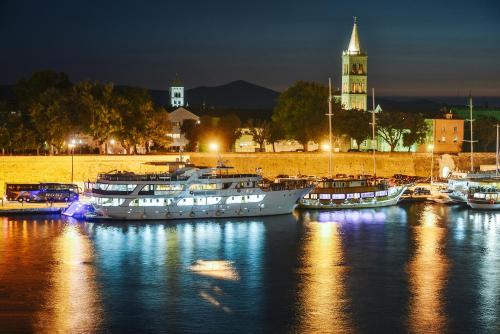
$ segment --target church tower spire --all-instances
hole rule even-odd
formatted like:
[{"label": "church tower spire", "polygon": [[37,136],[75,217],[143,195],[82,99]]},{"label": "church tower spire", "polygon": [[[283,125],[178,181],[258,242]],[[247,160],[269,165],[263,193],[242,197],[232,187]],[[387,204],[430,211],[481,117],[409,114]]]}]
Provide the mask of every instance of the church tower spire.
[{"label": "church tower spire", "polygon": [[357,17],[354,17],[354,23],[350,41],[348,49],[349,54],[358,54],[361,52],[359,39],[357,25]]},{"label": "church tower spire", "polygon": [[349,44],[347,50],[344,51],[342,57],[342,86],[341,103],[344,109],[351,110],[349,109],[367,110],[367,56],[361,49],[356,16],[354,19],[354,23]]}]

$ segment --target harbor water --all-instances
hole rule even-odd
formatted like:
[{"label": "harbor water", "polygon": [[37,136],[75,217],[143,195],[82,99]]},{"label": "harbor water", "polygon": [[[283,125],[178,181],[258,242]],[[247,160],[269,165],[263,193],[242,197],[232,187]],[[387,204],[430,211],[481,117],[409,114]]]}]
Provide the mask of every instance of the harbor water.
[{"label": "harbor water", "polygon": [[462,207],[419,203],[384,208],[353,211],[295,211],[293,215],[242,219],[95,223],[78,221],[57,215],[0,217],[0,332],[5,333],[236,333],[496,333],[500,333],[500,213],[476,211]]}]

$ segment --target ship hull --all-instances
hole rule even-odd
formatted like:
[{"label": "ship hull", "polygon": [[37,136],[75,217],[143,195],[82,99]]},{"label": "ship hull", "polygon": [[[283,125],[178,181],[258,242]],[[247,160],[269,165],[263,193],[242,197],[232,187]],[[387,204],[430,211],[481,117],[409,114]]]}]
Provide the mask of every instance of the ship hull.
[{"label": "ship hull", "polygon": [[383,199],[367,200],[367,201],[348,203],[323,203],[318,200],[307,200],[305,199],[300,201],[298,208],[303,209],[317,209],[326,210],[351,209],[355,209],[374,208],[390,206],[397,205],[406,187],[401,187],[401,189],[393,196],[389,198]]},{"label": "ship hull", "polygon": [[478,202],[468,201],[467,203],[472,209],[483,210],[500,210],[500,202],[491,203],[487,202]]},{"label": "ship hull", "polygon": [[138,207],[122,206],[112,207],[94,206],[96,213],[85,215],[88,220],[169,220],[205,218],[222,218],[245,217],[252,217],[276,215],[289,214],[295,209],[297,201],[311,190],[311,188],[298,189],[267,192],[265,198],[262,202],[256,203],[226,204],[208,205],[194,206],[190,207],[173,205],[167,206],[156,206]]}]

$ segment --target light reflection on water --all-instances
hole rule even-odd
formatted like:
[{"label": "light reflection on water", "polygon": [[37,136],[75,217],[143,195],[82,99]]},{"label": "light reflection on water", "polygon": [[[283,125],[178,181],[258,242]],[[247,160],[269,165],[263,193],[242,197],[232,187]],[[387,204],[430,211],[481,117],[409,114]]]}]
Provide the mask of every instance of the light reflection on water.
[{"label": "light reflection on water", "polygon": [[308,333],[327,332],[494,332],[500,328],[500,214],[434,205],[419,204],[372,210],[325,212],[313,211],[297,212],[293,215],[241,220],[200,220],[173,222],[83,223],[51,217],[0,218],[0,328],[8,332],[155,332],[168,330],[172,332],[304,332]]},{"label": "light reflection on water", "polygon": [[427,333],[432,332],[441,333],[446,327],[447,319],[444,308],[443,292],[446,282],[449,263],[443,252],[446,233],[446,227],[443,223],[447,218],[445,215],[448,210],[439,210],[443,207],[429,206],[424,209],[420,218],[419,224],[413,227],[413,241],[416,246],[413,257],[410,261],[408,267],[408,272],[410,289],[409,314],[409,323],[410,331],[414,333]]},{"label": "light reflection on water", "polygon": [[308,215],[304,222],[308,233],[304,237],[303,252],[301,256],[302,267],[299,272],[303,279],[299,289],[298,303],[301,307],[298,322],[299,332],[323,333],[342,332],[351,332],[352,324],[347,309],[347,302],[345,282],[347,278],[347,269],[343,263],[343,248],[338,221],[327,221],[325,213],[319,213],[319,220],[310,220],[318,217]]}]

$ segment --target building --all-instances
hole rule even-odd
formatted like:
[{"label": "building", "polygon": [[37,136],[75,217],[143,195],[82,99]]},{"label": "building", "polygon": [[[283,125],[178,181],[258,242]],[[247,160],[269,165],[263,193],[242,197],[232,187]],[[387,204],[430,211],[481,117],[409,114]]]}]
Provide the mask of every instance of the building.
[{"label": "building", "polygon": [[367,110],[367,55],[362,50],[360,44],[357,25],[357,19],[354,17],[354,24],[349,45],[347,50],[343,51],[342,60],[342,78],[341,99],[341,103],[344,109],[348,110],[352,109]]},{"label": "building", "polygon": [[435,153],[456,153],[461,152],[464,136],[464,120],[455,118],[451,112],[444,114],[444,118],[438,119],[427,119],[425,120],[429,128],[425,143],[420,145],[417,150],[419,152],[428,152],[430,144]]},{"label": "building", "polygon": [[184,88],[179,79],[177,78],[172,82],[172,87],[171,85],[170,89],[171,107],[174,108],[183,107],[185,104],[184,92]]},{"label": "building", "polygon": [[172,138],[172,142],[170,148],[175,151],[184,151],[188,141],[181,132],[181,128],[182,124],[185,120],[191,119],[199,122],[199,117],[183,107],[180,107],[169,113],[169,118],[171,123],[172,129],[171,133],[166,135]]}]

